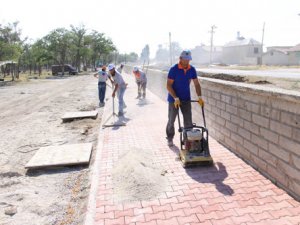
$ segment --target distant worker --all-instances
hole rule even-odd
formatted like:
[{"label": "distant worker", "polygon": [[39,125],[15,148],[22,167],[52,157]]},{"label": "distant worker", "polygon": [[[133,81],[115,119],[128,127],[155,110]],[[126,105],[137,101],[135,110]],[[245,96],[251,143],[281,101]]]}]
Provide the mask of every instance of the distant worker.
[{"label": "distant worker", "polygon": [[98,78],[98,87],[99,105],[100,107],[104,107],[105,103],[104,101],[105,97],[106,89],[106,82],[108,78],[108,75],[106,71],[106,66],[102,66],[101,70],[94,74],[94,77]]},{"label": "distant worker", "polygon": [[118,116],[122,116],[124,115],[124,111],[123,110],[126,106],[123,98],[127,85],[124,81],[120,73],[115,69],[115,65],[113,64],[109,64],[108,67],[109,72],[112,77],[112,78],[114,81],[114,87],[113,91],[112,96],[114,99],[117,92],[117,94],[119,105],[119,109]]},{"label": "distant worker", "polygon": [[175,120],[180,106],[182,112],[184,121],[184,127],[190,127],[193,125],[192,120],[191,102],[190,84],[191,80],[193,81],[198,98],[199,105],[203,107],[204,103],[202,99],[201,92],[201,87],[199,82],[197,78],[197,73],[195,68],[189,64],[192,59],[190,50],[184,50],[181,54],[179,59],[179,63],[170,68],[167,81],[168,99],[169,104],[168,108],[168,121],[166,129],[167,139],[169,147],[173,146],[173,138],[175,134],[174,125]]},{"label": "distant worker", "polygon": [[133,69],[133,74],[135,75],[136,81],[138,88],[138,96],[136,97],[137,99],[142,97],[144,98],[146,97],[146,93],[147,79],[145,72],[142,71],[139,67],[135,66]]},{"label": "distant worker", "polygon": [[119,68],[117,70],[121,75],[124,67],[124,64],[121,63]]}]

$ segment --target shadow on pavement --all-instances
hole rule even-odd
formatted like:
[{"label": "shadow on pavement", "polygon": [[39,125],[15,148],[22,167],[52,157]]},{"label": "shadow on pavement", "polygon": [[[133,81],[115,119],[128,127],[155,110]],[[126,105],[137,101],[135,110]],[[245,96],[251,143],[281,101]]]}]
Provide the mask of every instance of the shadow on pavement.
[{"label": "shadow on pavement", "polygon": [[217,190],[221,193],[225,195],[233,195],[234,191],[229,185],[223,183],[226,178],[228,175],[226,168],[221,162],[215,162],[213,166],[205,167],[201,167],[201,166],[189,168],[186,169],[186,173],[193,179],[200,183],[210,183],[214,184]]}]

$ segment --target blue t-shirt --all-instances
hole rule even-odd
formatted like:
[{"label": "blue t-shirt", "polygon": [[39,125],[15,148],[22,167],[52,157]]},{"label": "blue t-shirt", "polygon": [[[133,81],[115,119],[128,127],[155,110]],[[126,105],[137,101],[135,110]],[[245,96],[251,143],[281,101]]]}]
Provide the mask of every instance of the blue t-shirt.
[{"label": "blue t-shirt", "polygon": [[[197,78],[197,74],[196,69],[192,66],[191,66],[186,70],[185,70],[179,66],[181,65],[175,64],[174,66],[170,68],[168,75],[168,79],[170,79],[174,80],[174,82],[172,86],[177,96],[180,100],[181,101],[189,101],[191,100],[190,87],[190,83],[191,79],[195,79]],[[174,103],[174,98],[169,94],[168,95],[168,102]]]}]

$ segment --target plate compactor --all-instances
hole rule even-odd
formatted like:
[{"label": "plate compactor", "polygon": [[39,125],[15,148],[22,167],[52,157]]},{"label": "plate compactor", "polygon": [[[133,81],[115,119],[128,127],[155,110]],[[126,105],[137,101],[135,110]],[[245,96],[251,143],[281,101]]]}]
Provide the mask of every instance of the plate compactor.
[{"label": "plate compactor", "polygon": [[[206,124],[204,112],[204,108],[202,107],[202,113],[204,126],[197,126],[194,122],[191,127],[182,127],[181,125],[179,113],[180,110],[178,110],[178,120],[180,136],[180,147],[179,156],[182,163],[183,167],[186,167],[200,165],[213,165],[213,160],[210,154],[208,140],[208,131],[206,127]],[[190,102],[197,102],[199,101],[193,100]]]}]

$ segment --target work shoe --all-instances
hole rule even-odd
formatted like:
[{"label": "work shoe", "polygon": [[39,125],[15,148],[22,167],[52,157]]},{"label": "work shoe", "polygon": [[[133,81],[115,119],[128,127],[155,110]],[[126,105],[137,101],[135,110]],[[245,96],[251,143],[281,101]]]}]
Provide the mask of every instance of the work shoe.
[{"label": "work shoe", "polygon": [[167,143],[169,147],[175,146],[174,145],[173,140],[168,140]]}]

